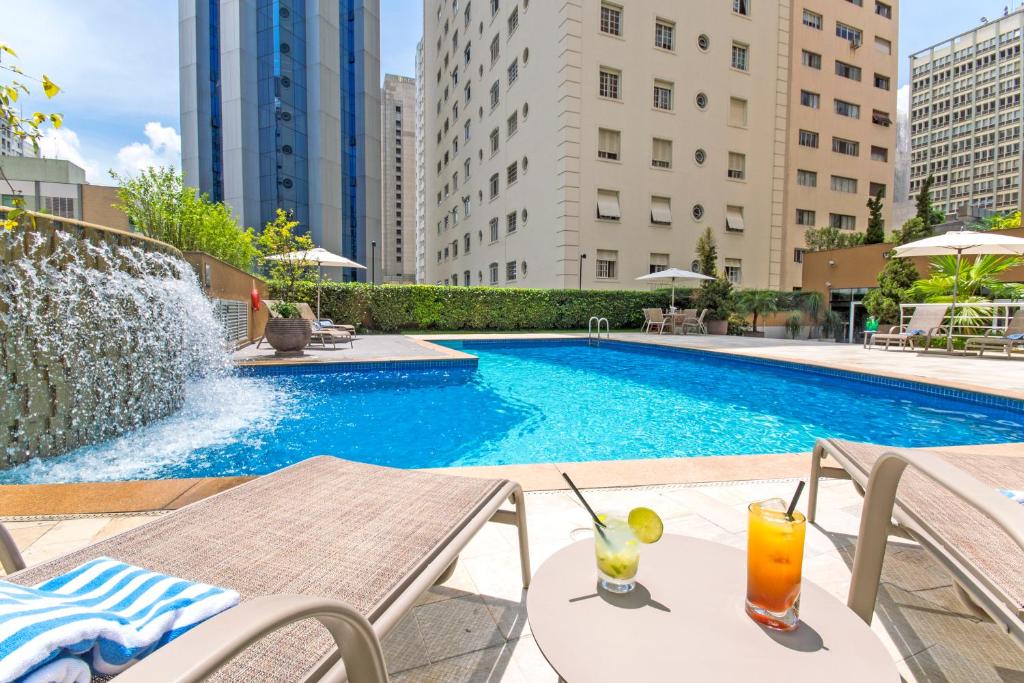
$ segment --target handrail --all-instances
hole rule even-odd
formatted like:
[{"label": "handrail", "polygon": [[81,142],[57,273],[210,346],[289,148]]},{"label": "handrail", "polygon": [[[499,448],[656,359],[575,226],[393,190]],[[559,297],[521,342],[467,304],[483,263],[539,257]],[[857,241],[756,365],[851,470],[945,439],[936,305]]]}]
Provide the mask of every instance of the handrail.
[{"label": "handrail", "polygon": [[597,332],[596,339],[598,344],[600,343],[601,335],[602,323],[605,325],[606,339],[610,339],[610,324],[607,318],[595,316],[591,316],[588,322],[588,345],[594,340],[593,331],[593,325],[596,320],[597,326]]}]

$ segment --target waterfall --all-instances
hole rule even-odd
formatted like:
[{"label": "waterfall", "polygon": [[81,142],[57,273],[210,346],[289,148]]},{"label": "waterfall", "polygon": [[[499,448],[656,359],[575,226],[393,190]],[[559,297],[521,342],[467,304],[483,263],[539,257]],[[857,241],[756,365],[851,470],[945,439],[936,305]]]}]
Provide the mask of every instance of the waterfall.
[{"label": "waterfall", "polygon": [[230,371],[230,358],[224,342],[224,332],[191,267],[166,246],[78,225],[63,227],[41,218],[37,226],[0,232],[0,470],[39,457],[49,457],[115,437],[172,414],[183,407],[188,383]]}]

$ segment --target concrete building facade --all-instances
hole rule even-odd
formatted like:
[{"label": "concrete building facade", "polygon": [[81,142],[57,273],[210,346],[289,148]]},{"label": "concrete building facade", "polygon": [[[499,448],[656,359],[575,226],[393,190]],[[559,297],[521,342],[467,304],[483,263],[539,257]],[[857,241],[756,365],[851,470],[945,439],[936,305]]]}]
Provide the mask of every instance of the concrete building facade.
[{"label": "concrete building facade", "polygon": [[421,39],[417,45],[416,58],[416,103],[415,138],[416,200],[415,209],[416,213],[415,234],[415,272],[416,282],[420,284],[426,283],[426,193],[425,160],[425,105],[424,58],[424,43]]},{"label": "concrete building facade", "polygon": [[[369,266],[372,242],[380,240],[381,174],[379,31],[379,0],[340,0],[336,2],[288,0],[179,0],[179,30],[182,160],[186,181],[229,205],[242,224],[261,228],[281,208],[291,212],[318,245]],[[369,271],[346,272],[344,277],[365,279]]]},{"label": "concrete building facade", "polygon": [[415,254],[416,140],[416,80],[409,77],[385,74],[382,92],[382,201],[381,282],[415,283]]},{"label": "concrete building facade", "polygon": [[[680,3],[669,0],[570,0],[558,3],[499,0],[464,2],[425,0],[424,63],[426,215],[426,282],[433,283],[543,287],[636,288],[638,276],[669,266],[691,268],[699,235],[709,226],[719,243],[719,271],[743,288],[800,286],[791,264],[795,239],[788,220],[793,92],[793,23],[803,7],[781,2]],[[822,139],[839,136],[845,122],[823,117],[814,124]],[[826,180],[812,207],[825,217],[834,199]],[[871,36],[872,10],[850,4],[870,16],[858,19]],[[865,100],[869,126],[874,105]],[[866,203],[868,184],[865,180],[860,204]],[[828,158],[820,172],[840,162]],[[879,182],[892,183],[879,167]],[[832,36],[848,50],[849,40]]]},{"label": "concrete building facade", "polygon": [[16,156],[20,157],[25,155],[23,143],[13,133],[11,129],[7,126],[0,124],[0,156]]},{"label": "concrete building facade", "polygon": [[929,174],[933,175],[932,200],[948,214],[953,214],[965,207],[1012,213],[1020,208],[1021,165],[1022,29],[1024,25],[1024,10],[1018,10],[917,52],[911,55],[911,145],[910,194],[916,193]]},{"label": "concrete building facade", "polygon": [[12,207],[14,198],[19,197],[24,201],[23,208],[47,213],[55,216],[80,220],[102,226],[125,230],[131,229],[128,219],[124,212],[114,206],[119,202],[116,187],[88,184],[84,169],[67,160],[38,158],[30,155],[22,156],[0,156],[0,169],[7,181],[0,180],[0,205]]}]

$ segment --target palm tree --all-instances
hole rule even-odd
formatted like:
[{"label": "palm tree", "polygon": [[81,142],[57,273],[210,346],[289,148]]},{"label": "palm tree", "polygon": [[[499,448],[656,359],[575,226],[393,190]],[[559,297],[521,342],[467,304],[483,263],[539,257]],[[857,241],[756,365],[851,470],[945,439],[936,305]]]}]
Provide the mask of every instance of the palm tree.
[{"label": "palm tree", "polygon": [[736,305],[740,312],[745,315],[752,315],[752,332],[757,333],[758,315],[775,312],[779,309],[780,293],[772,290],[749,289],[741,291],[737,294]]},{"label": "palm tree", "polygon": [[[961,263],[959,278],[956,278],[956,256],[937,256],[931,259],[932,275],[926,279],[917,280],[908,293],[928,303],[947,303],[952,301],[953,283],[957,279],[958,305],[953,325],[968,330],[973,328],[972,323],[980,319],[987,319],[992,313],[989,307],[980,304],[997,298],[1016,300],[1024,298],[1024,285],[1000,280],[998,276],[1006,271],[1024,264],[1024,258],[1012,256],[980,255],[972,262],[965,260]],[[959,303],[979,305],[960,308]]]}]

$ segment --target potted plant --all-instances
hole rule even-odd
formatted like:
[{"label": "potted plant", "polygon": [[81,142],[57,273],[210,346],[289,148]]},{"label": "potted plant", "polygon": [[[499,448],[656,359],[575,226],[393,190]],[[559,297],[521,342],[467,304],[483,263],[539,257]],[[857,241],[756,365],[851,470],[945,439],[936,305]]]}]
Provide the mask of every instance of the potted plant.
[{"label": "potted plant", "polygon": [[301,354],[303,350],[310,342],[312,330],[310,321],[302,319],[295,304],[288,302],[277,302],[272,306],[272,310],[279,317],[271,317],[267,322],[264,333],[267,342],[274,348],[278,355]]},{"label": "potted plant", "polygon": [[750,332],[745,332],[743,336],[764,337],[764,332],[758,330],[758,318],[768,313],[772,313],[778,310],[780,297],[778,292],[770,290],[747,289],[739,292],[736,298],[736,308],[741,314],[752,316],[752,328]]},{"label": "potted plant", "polygon": [[708,334],[724,335],[728,333],[728,323],[730,315],[733,311],[732,290],[732,284],[725,278],[720,276],[713,280],[706,280],[697,291],[693,298],[693,306],[699,310],[707,309],[706,323]]},{"label": "potted plant", "polygon": [[310,321],[302,319],[294,302],[298,283],[302,280],[312,279],[313,268],[305,261],[287,257],[293,253],[307,251],[315,247],[309,235],[297,235],[293,232],[300,224],[279,208],[274,221],[268,222],[263,231],[257,239],[257,247],[262,256],[262,260],[279,292],[280,301],[273,306],[272,311],[277,317],[272,316],[267,322],[264,333],[266,339],[278,354],[301,354],[313,334]]},{"label": "potted plant", "polygon": [[785,321],[785,329],[790,338],[795,340],[800,334],[802,326],[803,315],[798,311],[792,311]]},{"label": "potted plant", "polygon": [[825,311],[822,317],[822,340],[832,339],[837,342],[843,341],[842,333],[844,320],[840,314],[830,309]]}]

